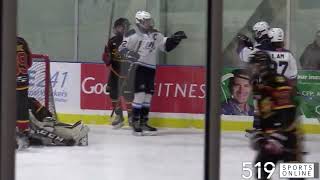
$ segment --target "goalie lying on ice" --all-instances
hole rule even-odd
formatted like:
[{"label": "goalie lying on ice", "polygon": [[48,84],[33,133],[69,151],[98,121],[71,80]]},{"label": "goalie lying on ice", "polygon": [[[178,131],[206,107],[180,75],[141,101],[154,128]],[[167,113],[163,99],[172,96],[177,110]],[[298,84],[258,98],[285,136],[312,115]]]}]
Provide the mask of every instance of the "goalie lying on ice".
[{"label": "goalie lying on ice", "polygon": [[75,145],[84,146],[88,145],[88,134],[89,130],[88,126],[84,125],[81,120],[72,125],[70,124],[62,123],[53,118],[53,117],[49,110],[46,108],[38,101],[35,98],[29,97],[29,109],[31,129],[30,136],[30,145],[41,145],[64,146],[71,146]]}]

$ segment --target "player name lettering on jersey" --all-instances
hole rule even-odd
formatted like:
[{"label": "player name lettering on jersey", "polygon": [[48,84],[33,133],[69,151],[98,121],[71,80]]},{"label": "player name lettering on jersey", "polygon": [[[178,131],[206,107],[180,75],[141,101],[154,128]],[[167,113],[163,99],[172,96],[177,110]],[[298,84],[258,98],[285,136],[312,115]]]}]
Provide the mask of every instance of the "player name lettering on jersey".
[{"label": "player name lettering on jersey", "polygon": [[271,50],[270,55],[273,60],[288,60],[289,58],[289,53],[283,52],[272,52]]}]

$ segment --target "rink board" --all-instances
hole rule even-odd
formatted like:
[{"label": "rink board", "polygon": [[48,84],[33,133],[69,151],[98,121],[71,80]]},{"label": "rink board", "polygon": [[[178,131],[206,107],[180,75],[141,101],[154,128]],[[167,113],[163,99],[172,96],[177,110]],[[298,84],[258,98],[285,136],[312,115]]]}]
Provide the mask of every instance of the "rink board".
[{"label": "rink board", "polygon": [[[168,128],[195,128],[204,129],[204,123],[203,119],[173,118],[157,117],[152,117],[149,123],[157,127]],[[79,120],[83,120],[87,124],[106,125],[111,123],[109,115],[91,115],[61,114],[57,115],[61,121],[69,123],[73,123]],[[221,128],[224,131],[244,131],[244,130],[252,127],[252,122],[251,117],[243,118],[245,117],[238,116],[238,119],[235,117],[230,118],[230,117],[222,117]],[[305,121],[312,121],[310,122],[302,124],[302,128],[305,133],[312,134],[320,134],[320,123],[315,120],[311,120],[305,119]]]},{"label": "rink board", "polygon": [[[56,110],[59,115],[60,120],[66,122],[74,122],[81,119],[88,124],[110,124],[109,116],[112,108],[109,93],[104,90],[108,81],[109,69],[103,64],[99,64],[55,62],[50,62],[51,78],[51,82],[53,89]],[[198,66],[158,66],[155,82],[155,92],[152,100],[151,109],[151,123],[158,127],[179,128],[204,128],[205,100],[205,76],[206,68]],[[222,121],[221,126],[224,131],[243,131],[244,129],[252,127],[252,117],[244,116],[222,116]],[[320,124],[318,120],[308,118],[304,118],[304,128],[307,133],[320,133]],[[316,78],[316,74],[301,75],[300,81],[305,86],[311,86],[315,84],[320,84],[320,78]],[[307,96],[315,95],[303,101],[311,105],[308,109],[318,108],[318,101],[316,98],[318,93],[309,90],[301,91]],[[227,80],[223,80],[222,85],[224,96],[221,97],[221,103],[229,96],[226,88],[227,84]],[[32,83],[32,77],[29,84],[38,85],[37,83]],[[308,116],[308,112],[304,110],[304,114]],[[224,70],[228,75],[229,70]]]}]

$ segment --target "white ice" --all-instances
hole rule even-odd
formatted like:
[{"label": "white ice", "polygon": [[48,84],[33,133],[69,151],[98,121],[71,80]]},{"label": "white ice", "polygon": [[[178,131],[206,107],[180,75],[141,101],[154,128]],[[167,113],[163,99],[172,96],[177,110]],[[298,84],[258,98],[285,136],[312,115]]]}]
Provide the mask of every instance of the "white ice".
[{"label": "white ice", "polygon": [[[158,136],[149,136],[137,137],[132,135],[130,129],[114,130],[107,126],[90,126],[91,130],[89,136],[89,146],[85,147],[33,147],[23,151],[17,152],[16,161],[16,179],[19,180],[202,180],[204,172],[204,135],[202,130],[192,129],[160,129]],[[241,133],[237,133],[223,132],[221,146],[221,180],[232,180],[241,179],[242,169],[242,162],[254,160],[254,152],[249,147],[247,138]],[[308,135],[305,142],[307,150],[309,153],[306,157],[306,161],[313,162],[320,162],[320,135]]]}]

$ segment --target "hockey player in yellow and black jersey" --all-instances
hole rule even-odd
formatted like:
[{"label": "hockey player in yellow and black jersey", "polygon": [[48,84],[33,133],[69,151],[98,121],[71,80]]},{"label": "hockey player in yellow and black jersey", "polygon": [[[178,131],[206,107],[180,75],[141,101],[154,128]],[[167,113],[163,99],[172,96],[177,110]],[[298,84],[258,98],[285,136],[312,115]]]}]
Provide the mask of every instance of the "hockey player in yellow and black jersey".
[{"label": "hockey player in yellow and black jersey", "polygon": [[128,19],[124,18],[118,18],[114,23],[113,29],[115,34],[108,42],[105,48],[103,55],[103,60],[106,65],[110,67],[110,71],[108,83],[108,89],[112,102],[113,109],[116,115],[112,122],[112,126],[116,129],[121,128],[124,124],[124,120],[121,102],[120,100],[120,96],[124,96],[126,103],[128,114],[128,118],[130,123],[131,113],[131,103],[133,99],[133,95],[129,87],[132,87],[128,83],[127,79],[128,75],[128,71],[130,66],[130,62],[126,59],[122,58],[118,51],[118,47],[122,42],[123,36],[128,30],[130,26]]},{"label": "hockey player in yellow and black jersey", "polygon": [[16,40],[16,93],[17,115],[17,119],[16,124],[18,133],[18,137],[19,135],[23,136],[27,134],[28,134],[29,128],[29,123],[28,102],[28,90],[29,82],[28,69],[31,67],[32,63],[31,52],[29,48],[28,43],[21,37],[17,37]]},{"label": "hockey player in yellow and black jersey", "polygon": [[[301,154],[302,153],[300,144],[301,136],[298,129],[299,125],[296,115],[296,105],[293,100],[295,92],[295,89],[285,76],[276,73],[275,64],[267,53],[262,51],[257,51],[250,60],[250,68],[252,71],[252,79],[255,108],[255,118],[259,119],[260,124],[257,130],[251,134],[251,146],[258,152],[255,161],[255,163],[261,162],[262,168],[265,162],[272,162],[276,164],[279,161],[283,161],[287,162],[292,161],[297,162],[302,161]],[[260,179],[267,179],[267,172],[262,171],[261,177],[257,178]]]}]

